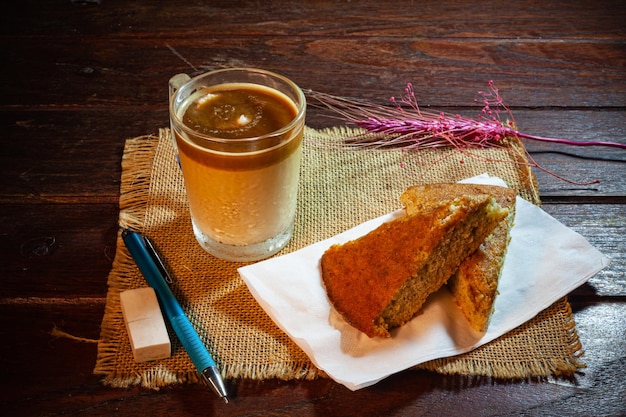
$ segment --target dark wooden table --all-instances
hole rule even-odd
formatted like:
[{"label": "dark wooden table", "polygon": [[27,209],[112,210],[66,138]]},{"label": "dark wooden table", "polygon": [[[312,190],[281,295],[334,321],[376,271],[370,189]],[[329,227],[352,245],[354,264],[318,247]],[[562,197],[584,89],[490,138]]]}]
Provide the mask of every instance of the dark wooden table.
[{"label": "dark wooden table", "polygon": [[[175,386],[153,391],[141,388],[115,389],[103,386],[93,371],[109,273],[115,251],[122,150],[125,139],[154,132],[168,125],[166,85],[170,76],[183,71],[193,75],[213,69],[236,66],[260,67],[284,74],[305,88],[382,103],[412,82],[423,105],[435,109],[474,113],[474,94],[493,78],[512,108],[520,131],[581,141],[605,140],[626,144],[626,6],[619,0],[581,1],[352,1],[241,2],[234,0],[161,2],[108,0],[94,1],[39,1],[3,2],[1,34],[3,86],[0,101],[1,150],[0,229],[0,414],[8,416],[98,415],[395,416],[424,415],[626,415],[626,151],[620,149],[568,147],[527,142],[527,147],[539,163],[573,180],[601,180],[590,186],[573,185],[536,170],[544,210],[584,236],[612,260],[612,264],[570,295],[587,367],[570,380],[509,381],[444,376],[423,371],[403,371],[370,388],[353,392],[327,379],[305,382],[237,380],[227,382],[233,393],[232,404],[224,405],[205,387],[194,385]],[[314,128],[337,124],[310,109],[307,123]]]}]

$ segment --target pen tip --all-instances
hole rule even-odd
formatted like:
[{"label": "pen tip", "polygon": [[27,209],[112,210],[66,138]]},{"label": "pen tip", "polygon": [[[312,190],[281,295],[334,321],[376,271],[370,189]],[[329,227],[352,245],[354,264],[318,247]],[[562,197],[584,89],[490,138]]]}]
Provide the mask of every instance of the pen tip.
[{"label": "pen tip", "polygon": [[228,398],[225,396],[223,398],[225,403],[228,404],[229,402]]}]

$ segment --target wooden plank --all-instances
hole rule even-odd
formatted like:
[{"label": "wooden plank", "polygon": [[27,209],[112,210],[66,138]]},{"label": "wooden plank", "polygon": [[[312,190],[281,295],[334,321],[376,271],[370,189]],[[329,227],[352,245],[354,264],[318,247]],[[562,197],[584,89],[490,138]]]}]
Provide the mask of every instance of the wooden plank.
[{"label": "wooden plank", "polygon": [[[167,102],[166,87],[169,77],[180,72],[195,74],[214,69],[236,66],[260,67],[287,75],[302,87],[352,97],[361,97],[386,103],[389,95],[396,95],[411,81],[420,92],[423,105],[453,106],[472,105],[476,91],[484,89],[492,77],[506,92],[507,101],[527,106],[620,107],[626,102],[626,77],[622,69],[626,63],[621,43],[579,40],[575,43],[547,42],[539,40],[495,39],[473,40],[461,39],[369,38],[264,37],[252,38],[245,36],[222,38],[207,37],[196,40],[183,36],[170,39],[111,37],[68,37],[45,43],[39,38],[28,38],[6,44],[7,67],[5,77],[11,80],[0,103],[6,105],[105,106],[142,105]],[[598,54],[608,57],[602,67],[586,57]],[[316,62],[315,71],[311,71],[311,62]],[[50,77],[37,77],[44,72]]]},{"label": "wooden plank", "polygon": [[588,284],[574,293],[574,294],[592,298],[601,297],[626,297],[626,260],[624,256],[626,252],[626,204],[544,204],[543,209],[558,220],[587,239],[592,245],[610,259],[611,263],[608,267],[589,280]]},{"label": "wooden plank", "polygon": [[0,206],[0,222],[3,226],[0,248],[3,260],[0,264],[0,276],[2,276],[2,298],[10,299],[49,298],[104,298],[107,288],[107,278],[115,255],[118,213],[118,204],[10,204]]},{"label": "wooden plank", "polygon": [[124,143],[127,138],[149,134],[158,134],[158,128],[168,126],[167,104],[162,102],[162,106],[137,109],[126,108],[101,110],[95,109],[70,109],[0,113],[0,124],[11,139],[0,143],[0,164],[3,180],[3,186],[0,192],[0,201],[18,202],[22,201],[47,203],[57,201],[61,203],[80,202],[100,202],[117,203],[119,196],[121,165]]},{"label": "wooden plank", "polygon": [[165,13],[162,5],[114,0],[77,4],[30,0],[17,3],[4,12],[11,18],[6,20],[12,34],[24,36],[49,36],[62,35],[103,36],[113,34],[135,38],[147,33],[159,33],[163,36],[195,39],[202,33],[209,37],[231,37],[245,32],[251,36],[314,36],[326,38],[337,36],[388,36],[404,38],[414,36],[436,38],[447,37],[470,38],[507,38],[516,39],[537,38],[540,33],[542,39],[560,38],[576,42],[582,37],[605,40],[622,39],[625,10],[622,2],[615,0],[600,0],[592,3],[573,0],[553,1],[539,5],[531,0],[516,1],[503,7],[501,3],[485,0],[468,3],[400,0],[383,4],[379,2],[320,2],[316,1],[248,3],[243,5],[226,0],[212,1],[208,3],[179,2]]}]

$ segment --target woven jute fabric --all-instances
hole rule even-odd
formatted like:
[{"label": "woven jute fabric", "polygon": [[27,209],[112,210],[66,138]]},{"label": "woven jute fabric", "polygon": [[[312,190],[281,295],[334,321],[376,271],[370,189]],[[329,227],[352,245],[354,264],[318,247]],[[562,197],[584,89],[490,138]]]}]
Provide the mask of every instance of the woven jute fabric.
[{"label": "woven jute fabric", "polygon": [[[244,264],[224,261],[209,255],[200,248],[192,233],[183,181],[168,129],[161,129],[158,136],[150,135],[127,140],[123,156],[119,224],[140,231],[152,239],[165,259],[173,278],[172,289],[216,360],[225,378],[276,379],[311,379],[327,376],[312,364],[304,352],[283,333],[255,301],[236,270]],[[464,152],[459,150],[422,150],[418,151],[346,149],[336,145],[357,132],[345,127],[319,130],[306,127],[295,231],[291,241],[281,254],[287,253],[332,236],[370,219],[400,208],[399,195],[410,185],[455,181],[484,173],[500,177],[524,198],[536,204],[540,203],[536,183],[522,146],[512,139],[501,147]],[[417,367],[441,373],[503,378],[524,378],[571,374],[584,365],[580,362],[581,348],[568,302],[564,297],[530,321],[489,344],[463,355],[431,361]],[[94,373],[104,376],[105,384],[121,387],[137,384],[153,388],[175,383],[199,381],[198,374],[186,353],[172,332],[172,357],[146,364],[134,362],[120,306],[119,295],[121,291],[147,286],[119,236],[109,284]]]}]

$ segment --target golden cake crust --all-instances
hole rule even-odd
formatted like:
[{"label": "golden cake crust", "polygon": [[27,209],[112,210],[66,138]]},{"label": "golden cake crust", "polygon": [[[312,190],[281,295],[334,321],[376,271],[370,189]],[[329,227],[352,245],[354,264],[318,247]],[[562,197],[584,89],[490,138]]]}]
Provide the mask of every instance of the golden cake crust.
[{"label": "golden cake crust", "polygon": [[484,194],[494,196],[497,202],[504,207],[508,207],[514,205],[517,193],[516,190],[504,187],[492,185],[451,183],[452,184],[441,183],[437,184],[430,184],[419,186],[412,186],[407,188],[399,198],[409,215],[422,211],[429,210],[435,207],[447,204],[461,196]]},{"label": "golden cake crust", "polygon": [[[445,208],[439,208],[428,213],[405,217],[386,223],[363,237],[343,244],[330,247],[323,255],[321,262],[323,280],[329,299],[337,311],[352,325],[372,337],[379,334],[374,329],[375,320],[407,278],[413,275],[423,262],[444,233],[444,228],[435,228],[431,226],[450,212]],[[430,230],[424,238],[413,244],[406,243],[414,241],[415,234]]]}]

